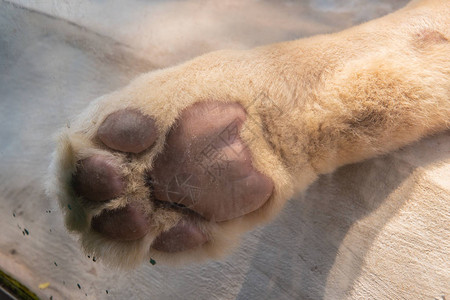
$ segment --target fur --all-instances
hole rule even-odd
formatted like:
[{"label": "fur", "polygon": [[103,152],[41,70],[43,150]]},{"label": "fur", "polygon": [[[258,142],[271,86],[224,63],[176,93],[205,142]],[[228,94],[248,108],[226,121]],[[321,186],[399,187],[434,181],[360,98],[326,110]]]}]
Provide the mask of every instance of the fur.
[{"label": "fur", "polygon": [[[69,230],[79,233],[83,247],[89,253],[112,265],[124,268],[134,267],[151,257],[161,262],[172,263],[218,258],[227,253],[236,245],[240,234],[274,218],[293,195],[304,190],[321,174],[328,173],[343,165],[356,162],[391,151],[425,136],[450,128],[450,3],[445,0],[414,1],[398,12],[338,33],[265,46],[249,50],[212,52],[177,66],[142,75],[121,90],[99,98],[59,134],[59,145],[53,157],[48,184],[48,193],[59,201],[66,214],[66,225]],[[240,135],[251,151],[255,168],[272,179],[275,187],[273,195],[261,208],[245,216],[222,223],[204,223],[202,228],[212,240],[197,249],[180,253],[165,254],[149,248],[157,234],[172,228],[180,218],[179,213],[155,206],[148,201],[140,201],[157,225],[141,240],[130,242],[118,242],[105,239],[90,229],[90,219],[105,209],[113,209],[125,205],[129,199],[148,199],[149,195],[144,183],[144,171],[150,169],[155,156],[163,151],[167,134],[182,110],[197,102],[210,100],[241,103],[248,115]],[[142,153],[131,156],[131,163],[123,154],[111,153],[95,137],[96,131],[104,119],[113,112],[125,108],[137,109],[155,119],[160,135],[154,147]],[[87,204],[75,196],[71,186],[71,178],[76,168],[76,162],[95,153],[104,153],[122,164],[123,176],[128,180],[127,197],[120,197],[107,203]]]}]

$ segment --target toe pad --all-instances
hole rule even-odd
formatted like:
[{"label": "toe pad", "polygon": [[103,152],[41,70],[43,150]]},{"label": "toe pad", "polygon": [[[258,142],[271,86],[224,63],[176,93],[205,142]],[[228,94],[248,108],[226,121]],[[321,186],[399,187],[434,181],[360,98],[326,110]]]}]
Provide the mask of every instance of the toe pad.
[{"label": "toe pad", "polygon": [[99,139],[107,146],[112,149],[124,152],[139,153],[150,147],[155,141],[158,135],[157,129],[154,121],[151,117],[144,115],[137,110],[125,109],[113,113],[106,118],[99,128],[97,134]]},{"label": "toe pad", "polygon": [[171,253],[179,252],[192,249],[200,246],[204,244],[207,240],[206,236],[196,225],[189,222],[180,221],[180,222],[168,231],[164,232],[157,237],[152,246],[156,250],[164,252]]},{"label": "toe pad", "polygon": [[120,195],[123,191],[124,187],[124,183],[112,161],[107,157],[100,155],[96,155],[82,160],[78,162],[77,170],[73,177],[73,187],[76,193],[88,200],[93,201],[104,201],[112,199]]},{"label": "toe pad", "polygon": [[143,212],[137,205],[132,203],[122,208],[104,212],[98,216],[93,218],[91,226],[94,230],[110,238],[115,240],[128,241],[140,239],[148,233],[149,229],[149,223]]}]

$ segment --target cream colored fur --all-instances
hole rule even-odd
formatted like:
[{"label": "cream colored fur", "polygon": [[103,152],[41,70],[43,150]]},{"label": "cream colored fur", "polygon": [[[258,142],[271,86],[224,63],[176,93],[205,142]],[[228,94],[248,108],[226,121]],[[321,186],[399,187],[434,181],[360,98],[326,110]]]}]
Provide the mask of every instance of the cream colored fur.
[{"label": "cream colored fur", "polygon": [[[395,13],[339,33],[266,46],[246,51],[219,51],[202,56],[178,66],[142,75],[121,90],[97,99],[60,134],[58,148],[54,156],[48,188],[49,194],[58,198],[66,213],[66,225],[68,229],[79,233],[85,250],[112,265],[126,268],[135,266],[151,257],[161,262],[174,263],[220,257],[234,247],[240,234],[275,217],[294,193],[305,190],[320,174],[331,172],[342,165],[359,161],[396,149],[429,134],[448,129],[450,124],[450,1],[412,1],[406,8]],[[161,232],[173,227],[180,217],[176,212],[154,207],[148,199],[149,195],[144,183],[144,171],[151,168],[154,157],[163,150],[166,136],[182,110],[197,102],[209,100],[241,103],[249,116],[240,134],[252,153],[254,166],[273,180],[275,186],[273,195],[260,209],[248,215],[222,223],[205,223],[201,225],[211,238],[210,242],[197,249],[177,254],[165,254],[149,248],[153,239]],[[154,147],[128,162],[122,154],[112,154],[94,137],[99,126],[111,112],[130,107],[138,109],[154,118],[161,134]],[[78,160],[96,153],[104,153],[121,164],[124,176],[128,183],[126,196],[104,204],[89,204],[76,197],[69,185]],[[102,237],[90,229],[90,219],[105,209],[113,209],[124,205],[131,200],[141,202],[156,225],[145,238],[132,242],[115,242]]]}]

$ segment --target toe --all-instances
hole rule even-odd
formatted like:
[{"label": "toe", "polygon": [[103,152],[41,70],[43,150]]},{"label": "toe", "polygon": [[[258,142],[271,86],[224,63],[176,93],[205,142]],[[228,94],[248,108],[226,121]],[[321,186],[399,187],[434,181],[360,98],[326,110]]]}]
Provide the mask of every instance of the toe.
[{"label": "toe", "polygon": [[124,187],[124,183],[114,162],[111,158],[101,155],[96,155],[79,161],[76,172],[73,177],[73,187],[77,195],[81,196],[86,199],[92,201],[104,201],[112,199],[122,194]]},{"label": "toe", "polygon": [[135,204],[128,204],[127,206],[115,210],[105,211],[98,216],[93,218],[91,225],[94,230],[110,238],[115,240],[128,241],[140,239],[148,233],[149,229],[149,222],[146,216],[140,208]]},{"label": "toe", "polygon": [[107,146],[112,149],[124,152],[139,153],[149,148],[154,143],[157,138],[158,134],[154,119],[149,116],[147,116],[136,110],[126,109],[113,113],[106,118],[99,128],[97,134],[98,138]]},{"label": "toe", "polygon": [[176,225],[168,231],[164,232],[157,237],[151,247],[159,251],[171,253],[179,252],[184,251],[198,247],[204,244],[208,240],[206,235],[193,223],[185,220],[182,220]]}]

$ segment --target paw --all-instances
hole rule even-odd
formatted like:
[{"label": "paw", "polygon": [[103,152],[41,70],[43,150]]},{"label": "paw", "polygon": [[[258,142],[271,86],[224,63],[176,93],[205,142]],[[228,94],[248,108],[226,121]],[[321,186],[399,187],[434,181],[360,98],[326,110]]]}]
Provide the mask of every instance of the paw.
[{"label": "paw", "polygon": [[[255,120],[259,116],[245,103],[204,100],[194,97],[189,102],[173,101],[168,103],[156,100],[140,99],[147,91],[142,86],[142,80],[138,80],[134,85],[95,101],[61,136],[58,149],[53,160],[50,193],[58,198],[66,214],[66,225],[68,229],[80,233],[80,238],[86,252],[113,265],[124,267],[132,267],[150,258],[171,263],[179,261],[219,257],[233,246],[239,234],[272,217],[279,211],[289,192],[288,176],[278,159],[270,150]],[[279,188],[288,192],[280,193]]]}]

